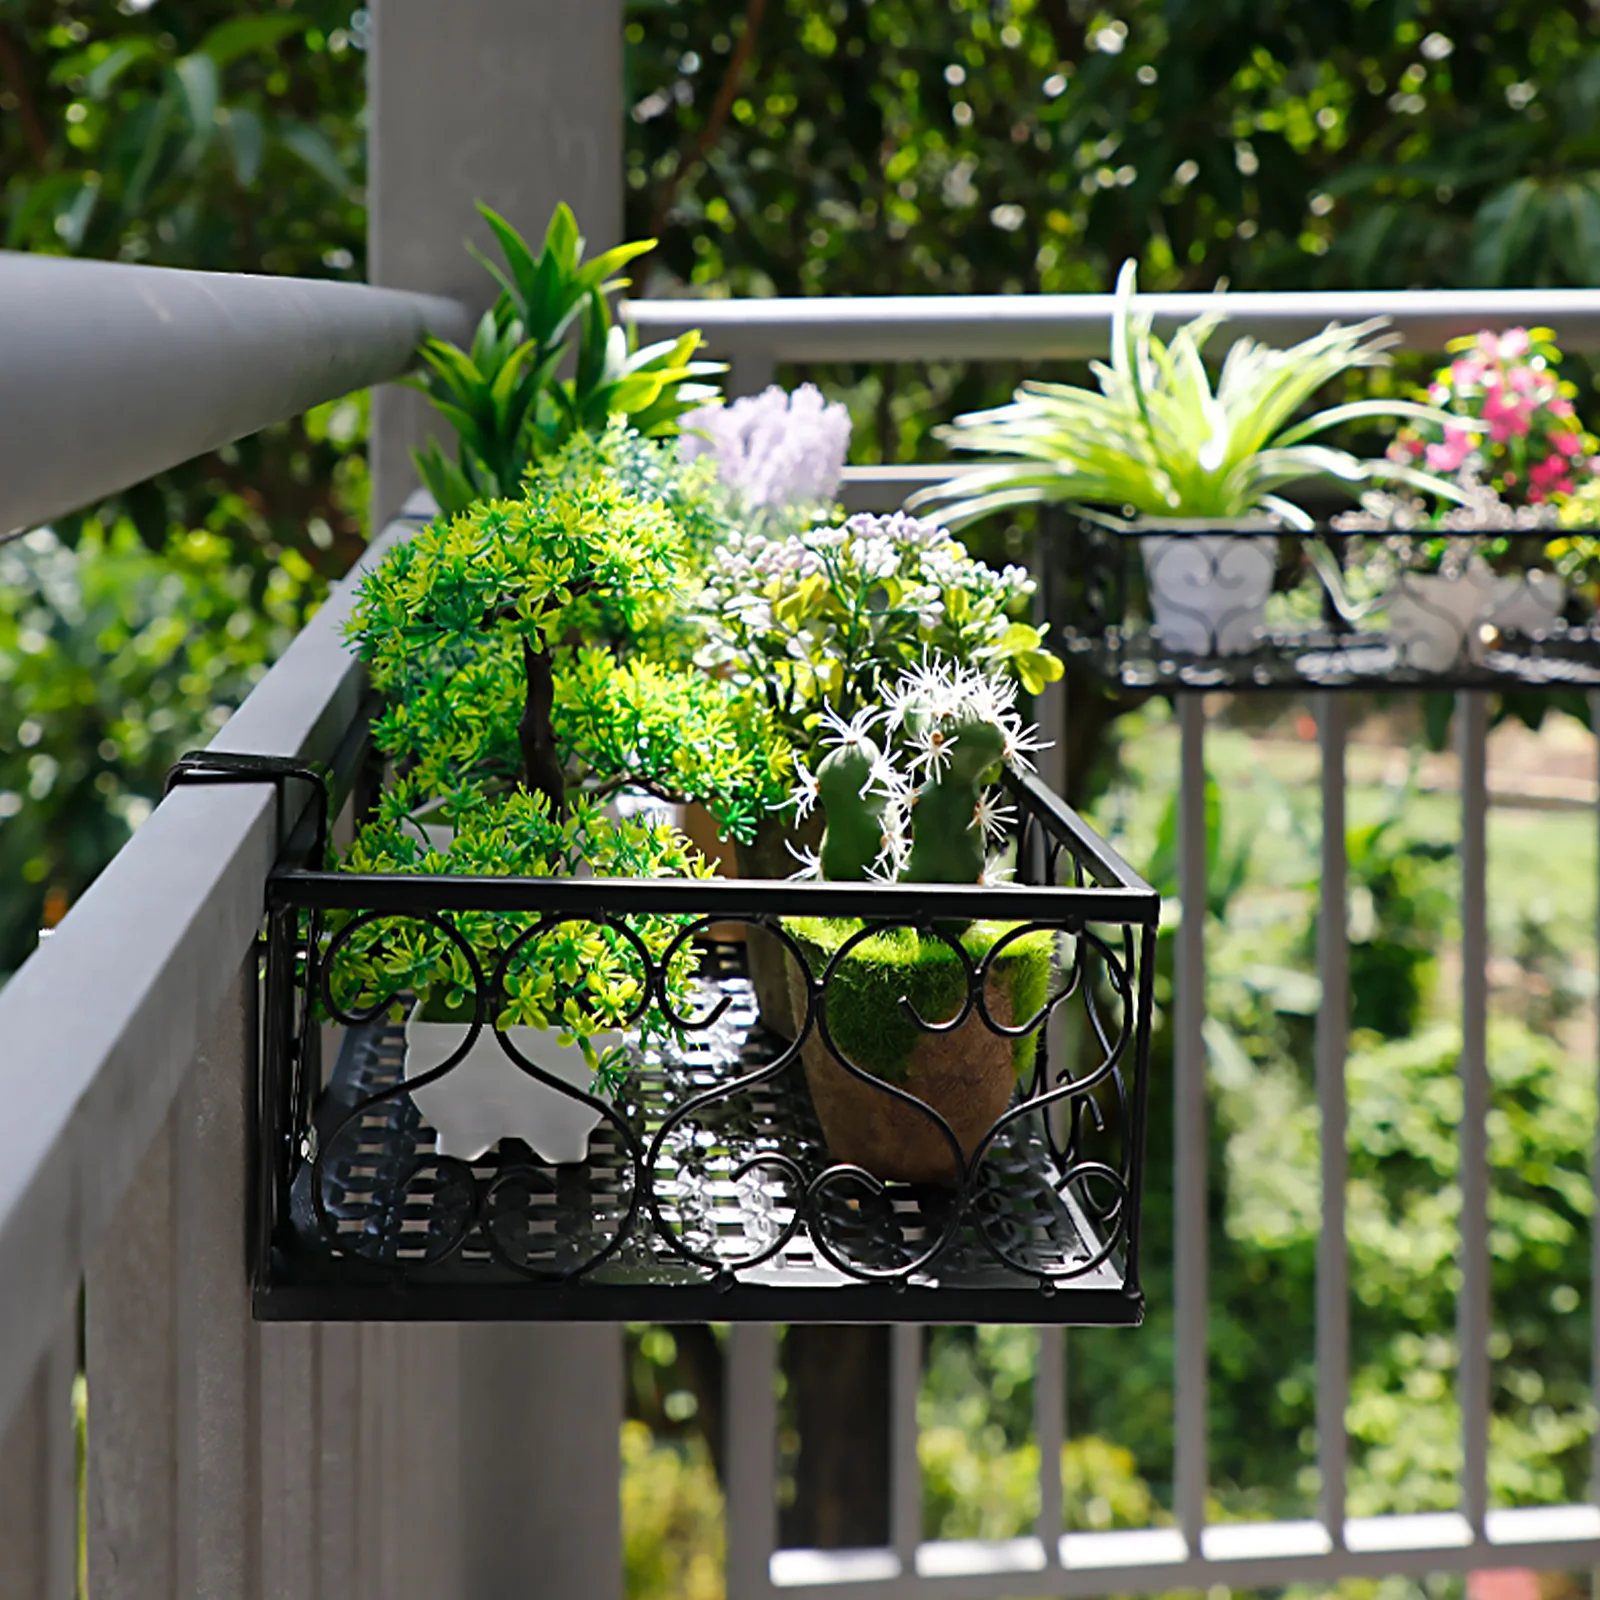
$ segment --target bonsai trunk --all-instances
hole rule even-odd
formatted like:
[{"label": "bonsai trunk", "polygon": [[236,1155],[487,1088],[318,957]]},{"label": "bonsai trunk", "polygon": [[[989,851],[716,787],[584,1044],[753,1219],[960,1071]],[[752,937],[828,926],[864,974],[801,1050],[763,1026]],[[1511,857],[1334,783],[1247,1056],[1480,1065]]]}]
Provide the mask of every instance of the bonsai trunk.
[{"label": "bonsai trunk", "polygon": [[551,725],[553,702],[553,677],[549,652],[543,648],[535,649],[531,640],[525,636],[522,643],[526,684],[525,706],[518,726],[524,769],[524,784],[529,791],[543,793],[549,798],[552,815],[560,815],[564,809],[564,776]]}]

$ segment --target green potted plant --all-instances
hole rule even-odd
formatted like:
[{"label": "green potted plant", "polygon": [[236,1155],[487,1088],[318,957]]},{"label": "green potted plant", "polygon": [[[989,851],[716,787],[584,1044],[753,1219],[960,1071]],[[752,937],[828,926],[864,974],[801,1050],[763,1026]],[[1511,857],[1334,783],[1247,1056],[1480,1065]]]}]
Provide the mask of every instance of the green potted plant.
[{"label": "green potted plant", "polygon": [[[666,967],[667,998],[674,1014],[687,1013],[694,973],[692,952],[685,945],[666,960],[684,919],[659,916],[630,917],[628,935],[601,921],[548,921],[533,913],[462,912],[364,919],[347,912],[331,915],[324,936],[330,1000],[346,1016],[407,1003],[405,1075],[417,1110],[436,1131],[438,1154],[473,1161],[503,1137],[521,1138],[547,1162],[585,1160],[589,1135],[603,1114],[594,1096],[614,1094],[626,1075],[626,1035],[661,1025],[648,991],[638,945]],[[441,850],[414,822],[415,790],[404,783],[384,796],[379,814],[362,829],[339,863],[341,871],[413,875],[515,876],[520,878],[704,876],[709,869],[674,828],[607,816],[595,803],[577,798],[558,812],[544,793],[515,792],[454,810],[451,841]],[[554,1083],[517,1067],[527,1062]]]},{"label": "green potted plant", "polygon": [[485,205],[478,206],[503,252],[504,267],[473,251],[501,288],[467,350],[430,337],[419,351],[429,372],[415,382],[456,431],[457,457],[451,461],[436,440],[412,455],[422,479],[443,512],[461,512],[476,501],[515,495],[529,468],[580,432],[598,432],[619,414],[641,435],[676,434],[678,418],[718,392],[698,380],[722,370],[721,365],[692,360],[701,338],[695,331],[638,350],[631,331],[613,324],[609,299],[629,281],[613,275],[629,261],[654,248],[654,240],[628,242],[585,262],[585,245],[570,208],[561,203],[551,218],[537,258],[511,225]]},{"label": "green potted plant", "polygon": [[[739,531],[711,553],[697,620],[705,633],[698,663],[739,695],[748,695],[786,740],[802,775],[826,752],[827,714],[848,720],[882,702],[883,690],[930,651],[959,666],[981,666],[1035,693],[1062,674],[1062,663],[1044,647],[1039,630],[1016,616],[1033,594],[1034,583],[1019,566],[997,571],[971,557],[946,528],[934,521],[899,513],[889,516],[857,515],[836,526],[818,524],[775,538],[758,531]],[[771,808],[752,836],[739,838],[739,866],[742,877],[783,877],[791,870],[795,853],[816,844],[816,822]],[[763,1023],[788,1038],[794,1035],[782,946],[753,934],[748,951]]]},{"label": "green potted plant", "polygon": [[374,726],[377,747],[425,793],[438,799],[499,793],[518,785],[545,793],[559,810],[569,786],[603,798],[626,786],[640,787],[672,803],[703,802],[730,836],[753,838],[758,821],[788,793],[791,757],[773,718],[749,690],[686,665],[593,639],[646,637],[662,607],[674,605],[688,557],[682,527],[659,500],[643,500],[604,466],[575,469],[564,455],[529,477],[522,499],[480,502],[458,516],[439,518],[396,549],[362,582],[352,614],[351,637],[388,705]]},{"label": "green potted plant", "polygon": [[912,496],[912,508],[934,508],[955,528],[995,511],[1054,501],[1122,530],[1139,532],[1154,622],[1169,649],[1200,654],[1240,654],[1258,639],[1276,568],[1275,529],[1310,530],[1312,518],[1282,492],[1291,485],[1321,478],[1352,485],[1395,480],[1456,500],[1455,487],[1405,461],[1359,458],[1320,439],[1330,428],[1353,421],[1398,416],[1431,423],[1444,420],[1438,408],[1410,400],[1372,399],[1331,406],[1299,421],[1295,418],[1321,387],[1355,370],[1386,364],[1396,338],[1379,318],[1348,328],[1335,325],[1283,352],[1244,337],[1231,345],[1214,389],[1202,359],[1206,343],[1227,316],[1225,303],[1180,328],[1169,343],[1154,336],[1152,314],[1136,310],[1136,267],[1129,261],[1119,274],[1108,364],[1093,363],[1099,390],[1035,381],[1024,382],[1009,406],[959,417],[939,433],[954,447],[1006,458]]},{"label": "green potted plant", "polygon": [[[563,453],[528,477],[521,499],[478,502],[460,515],[441,517],[392,550],[361,583],[352,614],[350,636],[387,702],[373,733],[394,774],[379,820],[362,831],[345,865],[356,871],[539,877],[699,875],[709,869],[674,827],[608,816],[606,806],[625,785],[707,804],[730,834],[752,836],[758,817],[787,794],[791,762],[769,714],[747,694],[694,668],[585,639],[643,637],[653,608],[671,601],[686,548],[682,529],[660,501],[633,494],[613,464]],[[550,1159],[570,1159],[599,1112],[592,1103],[573,1121],[574,1097],[515,1070],[483,1030],[493,1024],[523,1058],[562,1081],[609,1070],[627,1007],[640,999],[642,979],[628,935],[604,925],[531,929],[537,918],[488,914],[456,917],[452,925],[483,963],[482,982],[469,985],[470,963],[448,928],[428,918],[362,924],[331,948],[345,989],[414,995],[406,1069],[418,1103],[451,1154],[514,1129],[500,1117],[514,1095],[529,1120],[565,1101],[567,1132],[525,1138]],[[677,921],[656,919],[645,942],[653,955],[680,930]]]},{"label": "green potted plant", "polygon": [[[1033,1066],[1038,1032],[1006,1033],[1038,1017],[1047,1000],[1056,935],[1001,920],[872,931],[857,919],[789,918],[785,926],[806,957],[810,977],[790,966],[791,997],[809,1089],[832,1154],[883,1179],[922,1183],[956,1183],[1009,1104],[1017,1078]],[[989,853],[1008,833],[1012,813],[996,786],[1003,772],[1025,768],[1037,742],[1013,710],[1014,685],[1005,679],[930,656],[891,685],[879,706],[826,718],[828,750],[813,775],[802,775],[799,805],[816,809],[824,824],[818,850],[808,853],[801,875],[914,883],[1002,883],[1008,874],[1003,858]],[[969,965],[981,979],[981,1005],[969,992]]]}]

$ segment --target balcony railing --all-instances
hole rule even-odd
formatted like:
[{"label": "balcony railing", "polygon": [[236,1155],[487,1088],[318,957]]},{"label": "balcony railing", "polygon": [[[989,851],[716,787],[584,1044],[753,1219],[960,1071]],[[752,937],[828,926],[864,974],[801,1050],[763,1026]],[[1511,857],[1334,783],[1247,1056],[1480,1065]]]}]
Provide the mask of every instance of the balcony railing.
[{"label": "balcony railing", "polygon": [[[256,944],[267,872],[299,800],[291,787],[183,787],[168,799],[0,995],[0,1088],[10,1146],[0,1183],[0,1590],[54,1596],[71,1593],[75,1512],[70,1398],[82,1293],[91,1412],[87,1471],[89,1576],[95,1595],[509,1594],[538,1570],[554,1595],[619,1593],[616,1529],[551,1514],[560,1477],[615,1470],[618,1392],[579,1388],[589,1329],[253,1325],[244,1269],[256,1024]],[[1316,1082],[1322,1129],[1317,1305],[1318,1515],[1309,1521],[1208,1525],[1204,919],[1185,917],[1178,932],[1174,1119],[1177,1335],[1174,1526],[1113,1533],[1063,1532],[1058,1462],[1066,1429],[1060,1332],[1041,1332],[1036,1397],[1040,1516],[1031,1536],[995,1544],[924,1540],[917,1463],[918,1329],[893,1336],[891,1542],[883,1551],[827,1552],[777,1549],[775,1340],[769,1328],[735,1328],[727,1368],[729,1594],[991,1597],[1278,1585],[1364,1574],[1600,1565],[1600,1505],[1490,1510],[1487,1483],[1490,1382],[1485,927],[1486,698],[1460,696],[1463,969],[1459,1373],[1464,1471],[1454,1512],[1359,1519],[1346,1516],[1349,1288],[1344,1229],[1347,970],[1344,706],[1319,697],[1322,832]],[[370,290],[0,258],[0,526],[41,520],[337,392],[396,376],[422,327],[460,332],[451,304]],[[782,361],[1076,356],[1104,347],[1109,302],[1086,300],[640,303],[632,315],[651,334],[699,323],[748,389]],[[362,678],[339,638],[349,587],[338,591],[214,742],[217,749],[335,761],[356,719]],[[1386,312],[1420,348],[1480,326],[1537,318],[1573,349],[1600,349],[1600,292],[1513,295],[1239,296],[1244,325],[1266,337],[1294,338],[1332,317]],[[1180,894],[1189,905],[1205,902],[1204,708],[1193,695],[1180,700]],[[926,472],[857,468],[845,493],[856,504],[892,504]],[[93,333],[73,331],[88,273],[104,291]],[[536,1414],[559,1459],[528,1449],[526,1420]]]}]

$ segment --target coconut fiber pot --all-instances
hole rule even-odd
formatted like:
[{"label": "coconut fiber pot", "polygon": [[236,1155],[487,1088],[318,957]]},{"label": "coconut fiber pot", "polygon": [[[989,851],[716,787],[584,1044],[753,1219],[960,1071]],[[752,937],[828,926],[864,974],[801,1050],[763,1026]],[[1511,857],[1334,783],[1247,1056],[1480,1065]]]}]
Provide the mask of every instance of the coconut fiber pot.
[{"label": "coconut fiber pot", "polygon": [[[903,995],[929,1023],[947,1020],[959,1011],[967,984],[964,965],[945,941],[900,928],[864,940],[845,955],[829,980],[817,1022],[825,1016],[834,1048],[869,1077],[865,1080],[846,1070],[815,1024],[801,1046],[807,1083],[830,1153],[886,1181],[956,1186],[963,1177],[944,1132],[930,1116],[878,1086],[886,1082],[937,1112],[950,1127],[967,1162],[1009,1105],[1019,1076],[1033,1068],[1039,1030],[1020,1038],[994,1032],[977,1006],[950,1032],[926,1033],[905,1017],[899,1002]],[[989,965],[983,992],[989,1019],[1006,1028],[1037,1016],[1048,995],[1054,935],[1041,929],[1015,940]],[[790,926],[818,979],[856,924],[795,918]],[[975,924],[961,939],[975,963],[1009,930],[1004,924]],[[790,998],[796,1023],[806,1017],[806,982],[791,965]]]}]

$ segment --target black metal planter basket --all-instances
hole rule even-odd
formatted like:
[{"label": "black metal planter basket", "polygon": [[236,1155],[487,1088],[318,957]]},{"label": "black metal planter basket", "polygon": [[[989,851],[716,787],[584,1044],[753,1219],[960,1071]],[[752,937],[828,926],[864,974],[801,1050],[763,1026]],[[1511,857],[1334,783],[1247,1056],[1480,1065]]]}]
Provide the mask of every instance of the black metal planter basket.
[{"label": "black metal planter basket", "polygon": [[1327,524],[1303,534],[1268,524],[1114,524],[1060,517],[1044,543],[1047,613],[1058,622],[1056,648],[1106,682],[1134,691],[1514,688],[1600,688],[1600,627],[1591,601],[1555,573],[1549,548],[1574,530],[1523,529],[1438,535],[1430,531],[1352,533]]},{"label": "black metal planter basket", "polygon": [[[435,878],[280,870],[270,883],[260,1115],[254,1306],[261,1319],[462,1319],[1046,1322],[1131,1325],[1140,1322],[1139,1219],[1158,896],[1044,786],[1030,779],[1013,785],[1015,882],[992,887],[735,881]],[[467,936],[485,917],[521,917],[522,940],[558,926],[603,929],[636,953],[639,996],[623,1038],[628,1061],[609,1095],[561,1081],[496,1025],[518,942],[486,951]],[[956,991],[930,1016],[903,995],[883,1013],[884,1031],[908,1030],[958,1073],[981,1035],[1000,1040],[1011,1073],[1000,1112],[972,1139],[905,1090],[856,1066],[839,1042],[851,962],[897,931],[939,949]],[[402,939],[424,928],[455,943],[466,990],[457,1046],[421,1078],[407,1059],[408,993],[369,997],[359,1010],[340,1005],[339,956],[359,928]],[[482,1040],[508,1082],[534,1081],[593,1123],[583,1160],[550,1161],[517,1135],[450,1155],[418,1105],[456,1073],[486,1070],[471,1047]],[[920,1126],[946,1159],[940,1182],[881,1177],[829,1152],[807,1085],[820,1066]],[[778,938],[794,970],[795,1042],[762,1028],[733,927]],[[1026,941],[1049,976],[1024,1007],[997,1003],[997,977]],[[825,954],[795,932],[800,918],[860,919],[861,928]],[[637,929],[673,918],[671,948],[647,948]],[[962,937],[975,922],[988,928],[987,943]]]}]

